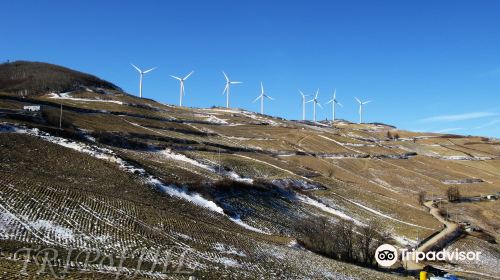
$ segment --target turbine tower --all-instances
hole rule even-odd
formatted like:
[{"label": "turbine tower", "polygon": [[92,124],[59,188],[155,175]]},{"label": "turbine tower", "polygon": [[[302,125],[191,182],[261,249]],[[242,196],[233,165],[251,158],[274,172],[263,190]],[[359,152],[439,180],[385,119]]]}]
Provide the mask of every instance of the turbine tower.
[{"label": "turbine tower", "polygon": [[223,74],[226,80],[225,88],[224,89],[223,94],[226,94],[226,108],[229,108],[229,104],[230,86],[232,84],[241,84],[242,82],[235,81],[231,81],[228,77],[224,71],[222,71]]},{"label": "turbine tower", "polygon": [[313,121],[316,122],[316,105],[317,105],[321,108],[323,108],[319,102],[318,97],[319,93],[319,89],[317,89],[315,96],[312,100],[307,101],[306,103],[313,102]]},{"label": "turbine tower", "polygon": [[130,64],[139,72],[140,76],[139,88],[140,98],[142,98],[142,83],[144,74],[145,74],[152,71],[156,69],[157,67],[152,68],[144,71],[140,69],[136,66],[134,64]]},{"label": "turbine tower", "polygon": [[339,102],[336,100],[336,89],[334,89],[333,96],[334,97],[325,104],[333,103],[332,104],[332,125],[334,120],[335,122],[335,104],[337,104],[341,107],[343,107],[343,105]]},{"label": "turbine tower", "polygon": [[301,94],[302,98],[302,120],[304,121],[306,118],[306,108],[304,107],[306,107],[305,103],[306,105],[306,97],[309,95],[305,95],[300,89],[299,92]]},{"label": "turbine tower", "polygon": [[261,101],[261,106],[260,113],[263,114],[264,114],[264,98],[267,98],[271,100],[273,100],[275,99],[269,96],[265,93],[264,88],[262,82],[261,83],[261,94],[252,102],[256,102],[259,98]]},{"label": "turbine tower", "polygon": [[360,101],[357,97],[354,97],[359,104],[359,124],[361,124],[363,120],[362,116],[363,110],[363,105],[370,103],[372,101],[363,101],[365,102]]},{"label": "turbine tower", "polygon": [[188,75],[183,78],[180,78],[176,76],[171,75],[171,77],[180,81],[180,99],[179,106],[183,107],[182,106],[182,103],[183,97],[185,93],[184,88],[184,84],[185,80],[187,80],[194,71],[191,71]]}]

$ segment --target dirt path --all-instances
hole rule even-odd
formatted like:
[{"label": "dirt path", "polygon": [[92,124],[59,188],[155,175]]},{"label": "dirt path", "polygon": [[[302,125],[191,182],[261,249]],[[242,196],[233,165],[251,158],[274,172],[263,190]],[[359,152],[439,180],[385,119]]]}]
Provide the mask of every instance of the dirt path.
[{"label": "dirt path", "polygon": [[[455,233],[458,229],[458,225],[454,223],[443,218],[439,212],[439,209],[433,205],[433,201],[428,201],[423,204],[430,209],[430,213],[439,221],[445,226],[445,228],[428,240],[415,249],[416,252],[426,252],[430,249],[439,244],[448,238]],[[407,261],[402,264],[409,270],[420,270],[424,268],[425,264],[423,263],[417,263],[411,259]]]}]

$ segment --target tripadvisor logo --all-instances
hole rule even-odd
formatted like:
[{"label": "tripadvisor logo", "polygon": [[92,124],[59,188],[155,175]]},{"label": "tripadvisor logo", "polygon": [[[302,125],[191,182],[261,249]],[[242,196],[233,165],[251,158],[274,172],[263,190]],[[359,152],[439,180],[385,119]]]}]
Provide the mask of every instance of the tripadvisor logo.
[{"label": "tripadvisor logo", "polygon": [[440,251],[432,251],[426,252],[416,251],[414,248],[411,252],[407,249],[401,249],[398,253],[398,250],[393,246],[389,244],[383,244],[377,248],[375,255],[375,259],[380,266],[385,267],[389,267],[395,264],[398,259],[398,255],[402,256],[401,257],[402,261],[413,261],[417,263],[424,261],[466,261],[464,260],[473,261],[479,261],[482,252],[478,252],[468,251],[470,252],[460,251],[457,249],[450,251],[444,249]]},{"label": "tripadvisor logo", "polygon": [[380,246],[376,250],[375,254],[375,258],[377,262],[380,266],[387,267],[389,267],[396,263],[398,259],[398,254],[397,249],[393,246],[389,244],[384,244]]}]

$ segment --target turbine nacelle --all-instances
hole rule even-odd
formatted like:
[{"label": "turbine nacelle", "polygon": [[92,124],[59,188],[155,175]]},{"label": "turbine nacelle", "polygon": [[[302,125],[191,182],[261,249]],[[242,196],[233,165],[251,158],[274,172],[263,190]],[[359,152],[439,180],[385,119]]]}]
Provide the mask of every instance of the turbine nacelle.
[{"label": "turbine nacelle", "polygon": [[339,102],[336,99],[336,89],[334,89],[333,98],[326,103],[327,104],[329,104],[333,102],[338,105],[342,107],[344,106]]},{"label": "turbine nacelle", "polygon": [[195,71],[191,71],[189,74],[182,78],[172,75],[170,75],[171,77],[180,81],[184,81],[188,79],[194,72]]},{"label": "turbine nacelle", "polygon": [[356,100],[360,105],[364,105],[369,103],[373,101],[369,100],[371,101],[366,101],[362,102],[361,100],[356,97],[354,97]]},{"label": "turbine nacelle", "polygon": [[158,68],[156,67],[154,67],[150,69],[144,71],[140,69],[140,68],[135,65],[131,63],[132,66],[142,75],[150,72],[156,69]]}]

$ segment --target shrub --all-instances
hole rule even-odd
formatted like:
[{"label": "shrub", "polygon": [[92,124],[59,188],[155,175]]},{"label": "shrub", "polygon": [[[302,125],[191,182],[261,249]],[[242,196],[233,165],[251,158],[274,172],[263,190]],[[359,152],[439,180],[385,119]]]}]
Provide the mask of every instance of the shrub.
[{"label": "shrub", "polygon": [[418,194],[418,202],[420,205],[424,205],[424,204],[426,200],[426,192],[424,191],[420,191]]},{"label": "shrub", "polygon": [[459,201],[460,199],[460,194],[459,189],[455,186],[451,187],[446,190],[446,195],[448,199],[448,201],[453,202]]},{"label": "shrub", "polygon": [[120,134],[103,131],[96,131],[92,133],[93,137],[100,143],[116,147],[130,149],[146,149],[150,147],[146,143],[130,139]]}]

